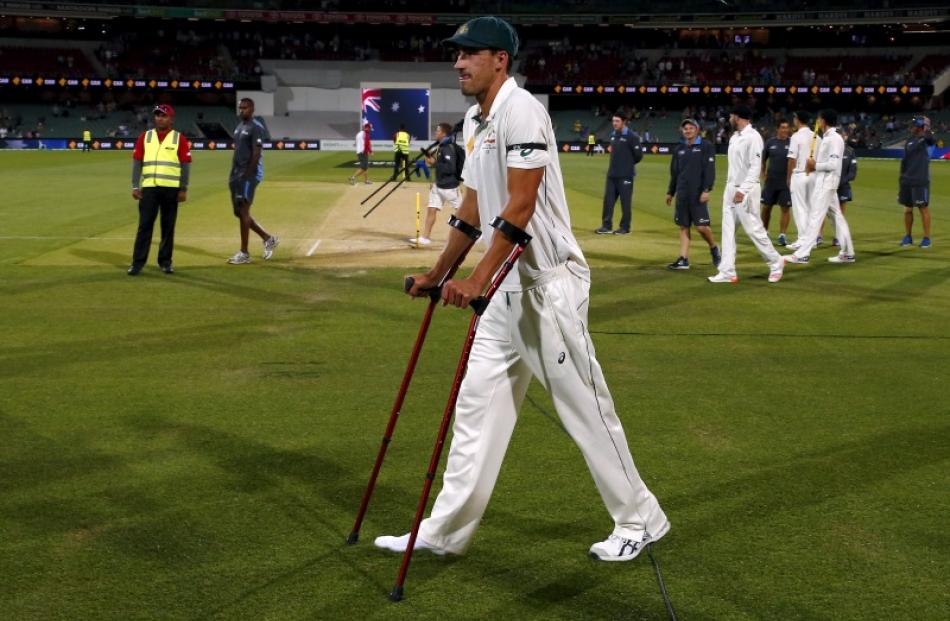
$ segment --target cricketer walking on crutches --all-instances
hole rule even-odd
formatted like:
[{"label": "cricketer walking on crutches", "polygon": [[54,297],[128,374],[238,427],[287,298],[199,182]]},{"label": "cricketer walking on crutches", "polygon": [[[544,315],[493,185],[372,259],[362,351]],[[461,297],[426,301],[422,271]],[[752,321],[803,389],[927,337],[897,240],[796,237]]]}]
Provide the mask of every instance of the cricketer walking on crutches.
[{"label": "cricketer walking on crutches", "polygon": [[[664,536],[671,527],[657,501],[637,472],[586,327],[591,272],[573,235],[550,117],[542,104],[507,76],[518,49],[518,37],[509,23],[494,17],[480,17],[463,24],[445,44],[458,49],[456,66],[463,95],[474,96],[477,102],[466,114],[463,135],[467,156],[462,175],[468,189],[458,212],[459,219],[482,229],[489,248],[468,277],[446,281],[440,290],[443,303],[463,308],[479,297],[514,249],[532,239],[480,318],[455,407],[455,424],[443,484],[428,518],[422,522],[413,548],[460,554],[470,546],[493,489],[530,380],[535,376],[551,395],[562,424],[580,448],[613,522],[609,538],[590,547],[589,553],[599,560],[624,561],[633,559],[652,542]],[[446,246],[432,270],[412,276],[411,296],[424,296],[457,259],[468,243],[466,237],[452,229]],[[377,537],[376,546],[396,552],[406,552],[411,535]]]}]

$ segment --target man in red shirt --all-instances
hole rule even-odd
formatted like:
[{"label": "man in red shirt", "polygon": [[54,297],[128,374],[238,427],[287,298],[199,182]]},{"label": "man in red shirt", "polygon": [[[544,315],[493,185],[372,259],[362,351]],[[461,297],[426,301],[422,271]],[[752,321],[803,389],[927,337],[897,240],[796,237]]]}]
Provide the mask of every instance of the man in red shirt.
[{"label": "man in red shirt", "polygon": [[143,132],[139,137],[133,152],[132,185],[132,197],[139,202],[139,220],[132,261],[127,273],[131,276],[138,275],[147,261],[155,220],[160,215],[161,237],[158,253],[158,263],[163,273],[170,274],[174,272],[172,261],[174,231],[179,203],[186,201],[191,161],[190,144],[187,139],[174,129],[174,111],[171,105],[159,104],[153,110],[154,128]]}]

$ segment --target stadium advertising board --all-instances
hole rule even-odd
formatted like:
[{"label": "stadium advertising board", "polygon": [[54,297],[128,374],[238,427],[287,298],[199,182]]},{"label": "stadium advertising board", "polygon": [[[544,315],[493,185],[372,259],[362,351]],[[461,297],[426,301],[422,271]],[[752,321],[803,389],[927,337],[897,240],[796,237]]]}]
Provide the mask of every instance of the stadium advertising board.
[{"label": "stadium advertising board", "polygon": [[692,85],[675,83],[669,84],[630,84],[578,83],[576,84],[555,84],[545,91],[549,94],[570,95],[595,95],[612,94],[635,95],[677,95],[690,94],[714,95],[718,94],[733,95],[763,95],[767,94],[810,95],[919,95],[928,93],[932,87],[927,86],[902,84],[876,85],[837,84],[833,85],[749,85],[745,84],[729,85]]},{"label": "stadium advertising board", "polygon": [[[84,146],[80,138],[57,138],[23,139],[0,139],[0,149],[19,150],[80,150]],[[321,149],[321,140],[297,140],[288,140],[268,141],[263,143],[263,150],[284,151],[315,151]],[[110,138],[94,138],[90,145],[92,149],[102,151],[131,150],[135,148],[136,139]],[[201,151],[230,150],[234,148],[234,143],[230,140],[218,140],[196,139],[191,142],[192,150]]]},{"label": "stadium advertising board", "polygon": [[172,80],[165,78],[160,79],[156,78],[146,79],[136,78],[114,79],[95,77],[68,78],[59,76],[42,75],[0,74],[0,87],[18,88],[37,87],[87,88],[124,89],[159,89],[181,91],[235,91],[235,81],[221,79],[211,80]]}]

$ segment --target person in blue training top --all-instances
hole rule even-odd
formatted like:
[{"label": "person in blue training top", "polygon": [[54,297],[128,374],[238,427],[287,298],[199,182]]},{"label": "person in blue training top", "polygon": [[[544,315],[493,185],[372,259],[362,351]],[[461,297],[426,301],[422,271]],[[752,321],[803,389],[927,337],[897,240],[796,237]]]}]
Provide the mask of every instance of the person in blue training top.
[{"label": "person in blue training top", "polygon": [[[598,234],[629,234],[631,226],[631,205],[636,163],[640,162],[643,156],[639,136],[626,126],[626,118],[619,113],[612,116],[613,130],[610,135],[610,158],[606,180],[602,219],[602,226],[595,231]],[[614,207],[619,196],[622,214],[618,229],[612,229]]]},{"label": "person in blue training top", "polygon": [[689,270],[688,254],[691,237],[691,226],[694,226],[709,246],[713,264],[717,268],[722,257],[711,230],[708,202],[715,180],[715,146],[699,137],[699,126],[696,120],[688,118],[681,122],[681,130],[685,141],[674,149],[671,156],[670,179],[666,200],[668,206],[673,204],[674,195],[676,199],[674,221],[679,226],[680,238],[680,253],[677,259],[666,267],[672,270]]},{"label": "person in blue training top", "polygon": [[929,172],[930,156],[930,149],[936,142],[931,130],[931,122],[927,116],[917,116],[912,119],[911,138],[905,143],[905,154],[901,161],[898,201],[904,208],[905,235],[899,244],[903,246],[913,245],[912,230],[915,207],[919,210],[923,226],[923,237],[920,243],[921,248],[931,248],[929,202],[930,176]]}]

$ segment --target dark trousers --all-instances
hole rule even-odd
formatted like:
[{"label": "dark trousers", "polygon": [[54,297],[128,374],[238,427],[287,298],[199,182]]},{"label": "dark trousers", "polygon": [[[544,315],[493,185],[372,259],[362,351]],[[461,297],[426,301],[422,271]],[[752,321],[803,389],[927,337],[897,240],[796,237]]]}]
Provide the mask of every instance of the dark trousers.
[{"label": "dark trousers", "polygon": [[171,264],[173,251],[174,233],[178,210],[178,188],[158,187],[151,187],[142,189],[142,197],[139,202],[139,222],[133,252],[132,265],[142,266],[146,264],[152,239],[153,229],[156,218],[160,216],[161,239],[158,252],[158,265],[164,265]]},{"label": "dark trousers", "polygon": [[619,196],[622,212],[619,229],[629,231],[631,226],[631,205],[634,177],[608,177],[606,181],[602,218],[602,226],[611,230],[615,203]]},{"label": "dark trousers", "polygon": [[408,168],[409,162],[408,154],[396,151],[395,156],[394,167],[392,180],[396,180],[400,173],[404,171],[406,181],[410,181],[410,172]]}]

